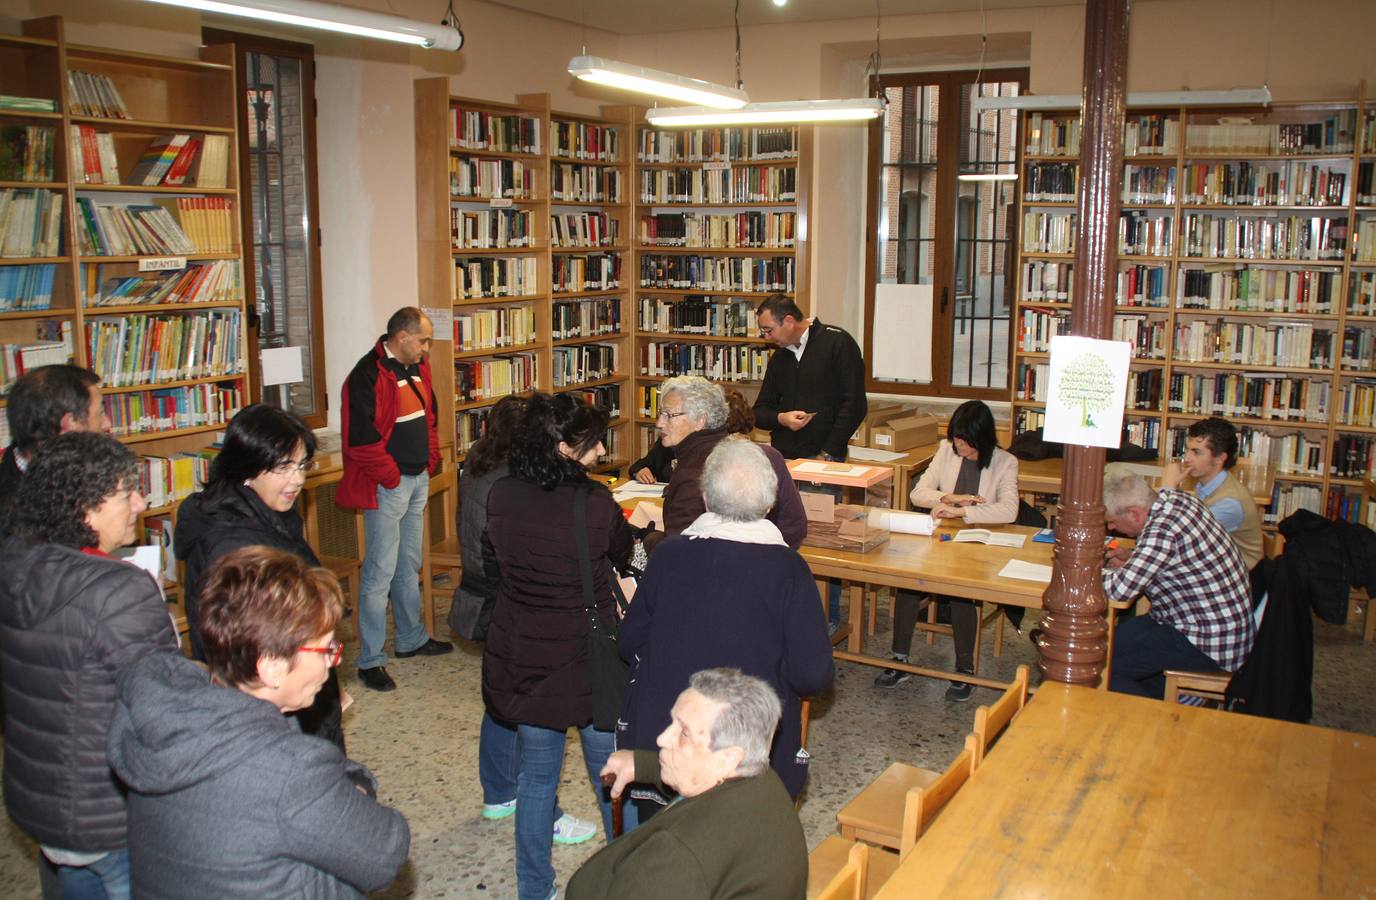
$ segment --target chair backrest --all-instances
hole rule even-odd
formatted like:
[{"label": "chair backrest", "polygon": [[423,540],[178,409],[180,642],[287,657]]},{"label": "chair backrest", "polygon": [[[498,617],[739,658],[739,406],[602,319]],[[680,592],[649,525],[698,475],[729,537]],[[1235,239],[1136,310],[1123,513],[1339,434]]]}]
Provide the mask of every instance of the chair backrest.
[{"label": "chair backrest", "polygon": [[951,764],[937,779],[925,788],[915,787],[909,790],[905,799],[905,808],[900,839],[900,858],[906,857],[919,838],[949,801],[971,776],[978,764],[976,751],[977,737],[973,733],[966,736],[964,747]]},{"label": "chair backrest", "polygon": [[991,743],[997,738],[1026,703],[1030,671],[1028,665],[1021,665],[1017,669],[1013,683],[993,705],[978,707],[975,715],[974,732],[977,739],[976,753],[977,757],[976,762],[981,762]]},{"label": "chair backrest", "polygon": [[869,846],[857,841],[850,849],[846,863],[816,896],[815,900],[863,900],[866,894],[866,885],[868,870]]}]

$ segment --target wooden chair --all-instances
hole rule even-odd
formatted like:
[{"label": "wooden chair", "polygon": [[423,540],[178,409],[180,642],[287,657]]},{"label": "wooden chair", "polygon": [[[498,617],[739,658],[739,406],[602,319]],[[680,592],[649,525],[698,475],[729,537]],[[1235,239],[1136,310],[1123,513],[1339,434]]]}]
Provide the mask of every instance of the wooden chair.
[{"label": "wooden chair", "polygon": [[808,900],[862,900],[869,896],[867,885],[869,873],[870,848],[864,844],[833,837],[828,838],[809,855],[807,894]]},{"label": "wooden chair", "polygon": [[320,557],[321,565],[333,573],[339,581],[349,607],[355,640],[359,634],[359,588],[361,580],[361,560],[326,555]]},{"label": "wooden chair", "polygon": [[1166,670],[1164,674],[1166,679],[1164,698],[1165,703],[1174,705],[1180,702],[1182,696],[1195,697],[1222,703],[1225,699],[1225,693],[1232,676],[1226,672],[1194,672],[1178,670]]},{"label": "wooden chair", "polygon": [[[995,629],[994,657],[999,658],[1002,654],[1006,617],[1003,613],[1003,608],[999,604],[979,601],[980,615],[973,652],[974,674],[978,674],[978,670],[984,629],[992,622]],[[916,629],[926,633],[926,639],[929,646],[934,644],[936,635],[954,636],[952,625],[937,622],[939,598],[928,596],[922,601],[927,607],[927,619],[917,623]]]},{"label": "wooden chair", "polygon": [[1014,681],[995,704],[980,707],[976,710],[974,728],[976,762],[982,762],[992,742],[997,738],[1026,703],[1030,671],[1028,665],[1021,665],[1016,671]]},{"label": "wooden chair", "polygon": [[966,783],[977,767],[982,757],[978,752],[978,736],[974,733],[967,735],[964,748],[935,782],[925,788],[913,788],[906,795],[900,843],[900,860],[906,857],[917,841],[962,786]]}]

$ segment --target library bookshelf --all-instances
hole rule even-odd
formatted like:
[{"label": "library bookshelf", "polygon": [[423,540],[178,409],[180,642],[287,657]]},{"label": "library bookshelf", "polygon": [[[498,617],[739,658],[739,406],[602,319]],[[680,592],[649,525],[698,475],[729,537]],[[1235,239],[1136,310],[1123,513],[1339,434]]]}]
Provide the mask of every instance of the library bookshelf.
[{"label": "library bookshelf", "polygon": [[[1272,468],[1276,482],[1265,520],[1271,526],[1299,507],[1356,522],[1365,518],[1363,484],[1376,473],[1376,164],[1376,106],[1360,95],[1354,101],[1285,104],[1245,109],[1156,108],[1127,111],[1113,339],[1130,341],[1134,349],[1127,395],[1128,438],[1168,459],[1181,455],[1188,425],[1210,415],[1224,416],[1239,428],[1242,460]],[[1078,111],[1024,112],[1021,160],[1019,283],[1014,334],[1013,428],[1019,434],[1043,424],[1050,336],[1069,331],[1078,173]]]},{"label": "library bookshelf", "polygon": [[195,488],[194,472],[207,464],[200,453],[249,397],[246,318],[240,243],[234,56],[228,47],[203,47],[200,59],[176,58],[67,43],[60,16],[23,21],[19,34],[0,36],[0,131],[7,153],[0,161],[0,201],[5,207],[0,252],[0,341],[6,354],[0,385],[6,392],[21,368],[66,361],[96,370],[115,434],[143,459],[144,492],[152,504],[142,518],[152,536],[174,521],[178,500]]}]

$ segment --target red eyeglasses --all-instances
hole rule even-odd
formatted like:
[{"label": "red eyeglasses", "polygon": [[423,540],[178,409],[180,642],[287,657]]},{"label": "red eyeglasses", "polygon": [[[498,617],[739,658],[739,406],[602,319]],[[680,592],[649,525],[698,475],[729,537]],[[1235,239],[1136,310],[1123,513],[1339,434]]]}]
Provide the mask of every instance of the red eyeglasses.
[{"label": "red eyeglasses", "polygon": [[312,647],[304,646],[297,648],[301,652],[309,652],[314,653],[327,654],[327,665],[333,667],[338,666],[342,658],[343,645],[340,640],[334,639],[325,647]]}]

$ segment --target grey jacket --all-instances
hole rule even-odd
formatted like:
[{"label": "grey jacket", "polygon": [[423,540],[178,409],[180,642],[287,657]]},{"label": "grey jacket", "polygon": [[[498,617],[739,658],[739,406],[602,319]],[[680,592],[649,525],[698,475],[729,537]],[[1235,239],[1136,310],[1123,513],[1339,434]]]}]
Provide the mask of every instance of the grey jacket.
[{"label": "grey jacket", "polygon": [[130,860],[133,895],[142,898],[350,898],[388,886],[407,857],[410,831],[403,815],[361,791],[356,782],[376,790],[371,775],[326,740],[303,734],[271,704],[235,689],[213,685],[202,667],[180,656],[170,655],[142,660],[123,674],[109,741],[109,762],[129,787]]},{"label": "grey jacket", "polygon": [[147,573],[125,562],[50,544],[33,544],[11,537],[0,548],[0,663],[3,673],[6,718],[4,770],[4,801],[10,817],[29,837],[47,846],[82,852],[112,851],[126,847],[126,800],[106,761],[105,745],[114,705],[117,675],[126,665],[149,654],[175,658],[176,638],[158,587]]},{"label": "grey jacket", "polygon": [[500,581],[494,555],[483,539],[487,530],[488,497],[494,484],[509,475],[509,465],[503,463],[479,476],[464,476],[460,482],[460,504],[457,517],[461,551],[462,573],[460,586],[449,616],[449,624],[454,632],[469,640],[483,640],[486,636]]}]

